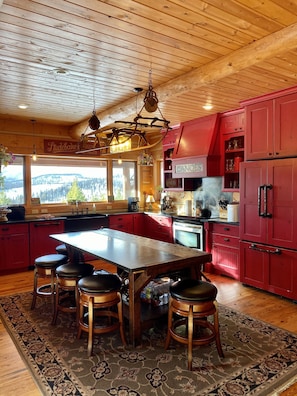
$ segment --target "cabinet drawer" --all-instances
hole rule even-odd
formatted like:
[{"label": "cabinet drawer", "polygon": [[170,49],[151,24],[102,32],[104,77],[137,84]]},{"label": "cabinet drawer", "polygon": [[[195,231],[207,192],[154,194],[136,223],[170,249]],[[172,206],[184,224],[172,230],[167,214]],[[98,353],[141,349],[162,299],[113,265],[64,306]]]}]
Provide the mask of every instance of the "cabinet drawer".
[{"label": "cabinet drawer", "polygon": [[213,233],[216,233],[225,235],[229,236],[239,237],[239,226],[226,224],[222,224],[214,223],[213,226]]},{"label": "cabinet drawer", "polygon": [[28,224],[5,224],[5,223],[0,225],[0,235],[13,234],[17,234],[24,233],[28,234]]},{"label": "cabinet drawer", "polygon": [[239,238],[235,237],[218,234],[213,234],[213,244],[218,244],[227,246],[228,245],[232,246],[233,247],[239,248]]}]

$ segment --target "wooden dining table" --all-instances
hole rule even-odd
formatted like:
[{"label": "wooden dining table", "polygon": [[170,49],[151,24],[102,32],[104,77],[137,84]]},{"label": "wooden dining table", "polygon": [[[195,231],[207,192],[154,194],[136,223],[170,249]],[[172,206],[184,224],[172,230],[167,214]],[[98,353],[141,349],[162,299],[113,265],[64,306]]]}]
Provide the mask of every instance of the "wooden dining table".
[{"label": "wooden dining table", "polygon": [[201,269],[204,264],[211,261],[212,257],[210,253],[200,251],[175,244],[160,241],[107,228],[103,228],[97,230],[73,232],[49,235],[53,238],[67,245],[71,249],[76,251],[88,253],[115,265],[121,273],[123,271],[127,274],[128,284],[128,309],[129,331],[129,340],[134,346],[141,343],[142,326],[141,313],[141,301],[140,294],[144,287],[152,280],[160,276],[168,276],[172,273],[188,269],[190,277],[200,279],[201,277]]}]

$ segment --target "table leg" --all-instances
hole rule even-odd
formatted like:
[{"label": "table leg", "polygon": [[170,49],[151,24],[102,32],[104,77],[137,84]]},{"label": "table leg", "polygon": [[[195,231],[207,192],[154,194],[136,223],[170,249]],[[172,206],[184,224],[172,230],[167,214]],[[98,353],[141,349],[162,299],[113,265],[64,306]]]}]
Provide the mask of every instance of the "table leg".
[{"label": "table leg", "polygon": [[132,271],[129,275],[129,331],[130,343],[134,346],[141,344],[141,302],[140,295],[141,291],[150,280],[152,278],[143,272],[136,273]]}]

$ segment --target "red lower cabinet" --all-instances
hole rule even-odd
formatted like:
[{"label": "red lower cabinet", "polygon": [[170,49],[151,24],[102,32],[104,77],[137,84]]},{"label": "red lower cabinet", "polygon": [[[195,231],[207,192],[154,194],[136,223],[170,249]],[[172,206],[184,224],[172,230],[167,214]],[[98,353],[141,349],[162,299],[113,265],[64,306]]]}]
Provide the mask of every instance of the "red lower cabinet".
[{"label": "red lower cabinet", "polygon": [[240,279],[242,283],[253,286],[272,293],[296,300],[297,298],[297,251],[294,251],[280,248],[280,249],[267,245],[255,244],[248,242],[240,242]]},{"label": "red lower cabinet", "polygon": [[150,214],[146,213],[144,220],[145,234],[144,236],[165,242],[173,243],[172,222],[172,218],[168,216],[156,214]]},{"label": "red lower cabinet", "polygon": [[229,276],[235,279],[239,279],[240,276],[239,271],[239,229],[238,225],[220,224],[215,223],[212,227],[212,258],[213,270],[215,273]]},{"label": "red lower cabinet", "polygon": [[59,245],[58,241],[50,237],[51,234],[58,234],[64,232],[64,220],[53,219],[55,220],[47,220],[35,221],[30,223],[30,257],[31,265],[34,265],[34,260],[38,257],[43,255],[52,254],[56,253],[55,247]]},{"label": "red lower cabinet", "polygon": [[28,224],[7,224],[3,223],[0,227],[0,245],[1,253],[0,268],[0,272],[4,273],[7,272],[12,272],[18,270],[28,269],[29,265],[29,232]]}]

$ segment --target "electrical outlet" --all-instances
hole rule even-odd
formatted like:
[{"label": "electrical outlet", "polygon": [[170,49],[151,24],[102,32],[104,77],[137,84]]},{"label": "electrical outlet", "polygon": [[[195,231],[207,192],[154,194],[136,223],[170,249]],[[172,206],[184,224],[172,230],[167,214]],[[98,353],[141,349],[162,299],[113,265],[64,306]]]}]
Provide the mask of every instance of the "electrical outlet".
[{"label": "electrical outlet", "polygon": [[48,213],[48,210],[46,209],[41,209],[41,213]]},{"label": "electrical outlet", "polygon": [[111,210],[112,209],[112,205],[107,205],[107,210]]}]

